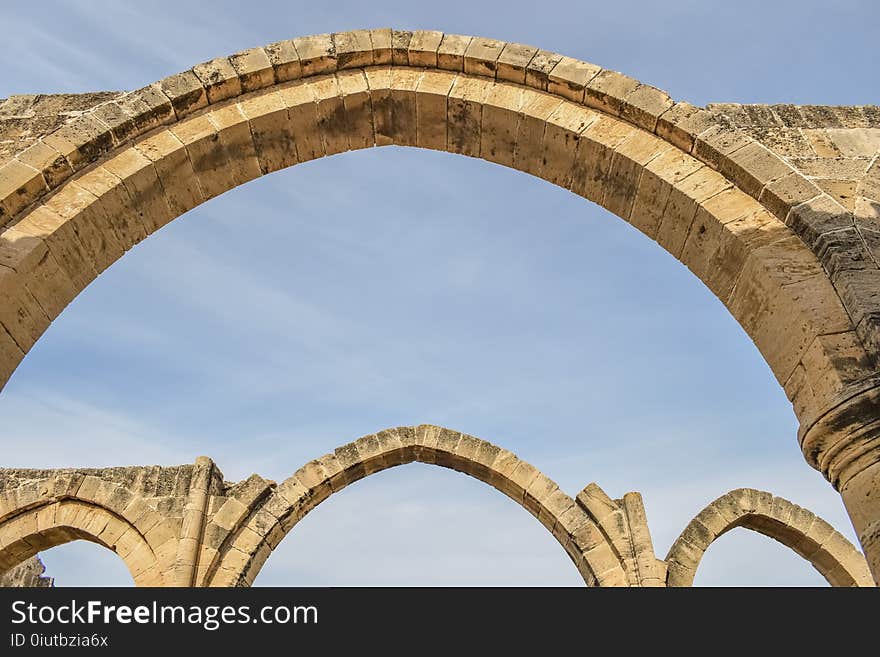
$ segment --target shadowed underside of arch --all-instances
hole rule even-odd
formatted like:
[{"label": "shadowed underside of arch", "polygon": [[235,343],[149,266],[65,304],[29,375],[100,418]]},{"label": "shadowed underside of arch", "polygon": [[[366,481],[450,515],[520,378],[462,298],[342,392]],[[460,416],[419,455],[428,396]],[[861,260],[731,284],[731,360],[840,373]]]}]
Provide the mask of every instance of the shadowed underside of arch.
[{"label": "shadowed underside of arch", "polygon": [[818,258],[784,220],[807,200],[797,173],[767,149],[698,107],[674,102],[662,91],[594,65],[522,45],[438,33],[369,30],[294,39],[208,62],[101,105],[41,139],[0,168],[0,332],[0,381],[5,381],[37,339],[71,299],[133,245],[193,207],[253,178],[305,161],[349,150],[394,144],[443,150],[481,158],[528,172],[600,204],[641,230],[691,269],[724,303],[757,345],[793,403],[801,424],[804,451],[810,463],[838,482],[846,470],[873,458],[874,441],[841,446],[832,426],[823,425],[814,437],[805,435],[818,418],[845,399],[874,386],[872,360]]},{"label": "shadowed underside of arch", "polygon": [[749,489],[737,489],[718,498],[701,511],[685,529],[670,549],[666,559],[668,569],[667,586],[691,586],[705,550],[719,537],[737,526],[749,529],[774,539],[791,549],[811,563],[832,586],[875,586],[864,556],[841,534],[826,522],[811,512],[771,493]]}]

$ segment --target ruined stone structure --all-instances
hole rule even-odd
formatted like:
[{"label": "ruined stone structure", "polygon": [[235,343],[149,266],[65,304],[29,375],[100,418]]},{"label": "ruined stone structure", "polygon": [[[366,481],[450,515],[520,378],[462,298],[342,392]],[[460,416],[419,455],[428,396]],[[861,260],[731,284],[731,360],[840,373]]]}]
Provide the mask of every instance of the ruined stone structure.
[{"label": "ruined stone structure", "polygon": [[595,484],[588,485],[573,500],[546,476],[510,452],[466,434],[428,425],[390,429],[366,436],[302,467],[280,485],[256,475],[240,483],[228,483],[211,460],[201,456],[194,465],[171,467],[137,467],[90,470],[0,470],[0,572],[26,562],[44,549],[76,539],[93,541],[115,551],[127,565],[136,584],[146,586],[250,586],[272,550],[305,515],[332,494],[372,473],[415,461],[451,468],[490,484],[528,510],[557,539],[589,586],[690,586],[703,553],[714,539],[734,527],[747,527],[778,540],[808,560],[833,586],[874,586],[864,556],[827,523],[801,507],[762,491],[743,489],[730,492],[707,507],[685,529],[664,560],[656,558],[640,494],[630,493],[614,501]]},{"label": "ruined stone structure", "polygon": [[44,576],[45,570],[44,566],[38,557],[33,557],[20,563],[16,566],[8,570],[0,575],[0,587],[51,588],[54,584],[54,578]]},{"label": "ruined stone structure", "polygon": [[[337,152],[383,145],[417,146],[464,154],[526,171],[598,203],[643,232],[687,266],[722,301],[757,346],[786,392],[800,423],[798,441],[805,458],[842,494],[875,581],[880,581],[880,263],[880,108],[721,104],[698,108],[620,73],[528,46],[437,32],[381,29],[302,37],[212,60],[133,92],[10,98],[0,104],[0,386],[4,383],[49,324],[84,287],[135,244],[198,204],[264,174]],[[3,471],[0,524],[0,570],[15,566],[42,549],[75,538],[94,540],[118,551],[140,584],[225,585],[250,583],[273,546],[305,512],[336,488],[377,469],[408,460],[425,460],[465,470],[520,501],[558,537],[589,584],[689,584],[705,548],[729,527],[744,526],[772,536],[804,555],[834,584],[871,583],[861,556],[834,529],[797,506],[758,491],[733,491],[706,508],[683,533],[664,562],[654,557],[637,494],[613,502],[593,485],[572,500],[525,464],[506,470],[507,453],[456,433],[421,428],[379,433],[310,466],[277,487],[258,478],[230,487],[207,459],[186,467],[83,471]]]}]

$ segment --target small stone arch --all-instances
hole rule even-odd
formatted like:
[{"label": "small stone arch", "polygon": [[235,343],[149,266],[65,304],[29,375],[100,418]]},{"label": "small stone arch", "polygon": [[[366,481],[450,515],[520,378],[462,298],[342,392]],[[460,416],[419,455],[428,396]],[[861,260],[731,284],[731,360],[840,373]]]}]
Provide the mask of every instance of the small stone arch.
[{"label": "small stone arch", "polygon": [[61,474],[46,479],[29,482],[0,494],[0,572],[7,571],[40,552],[74,540],[86,540],[106,547],[121,557],[137,586],[163,586],[169,584],[168,573],[172,566],[177,545],[177,528],[148,505],[142,498],[116,483],[78,474]]},{"label": "small stone arch", "polygon": [[[303,517],[333,493],[371,474],[396,466],[412,462],[432,464],[453,469],[488,483],[524,507],[549,530],[566,551],[588,585],[627,586],[631,584],[623,560],[602,529],[581,505],[562,491],[555,483],[532,466],[508,451],[472,436],[430,425],[385,430],[363,437],[305,465],[276,488],[259,497],[246,512],[240,512],[237,525],[214,552],[199,581],[208,586],[247,586],[252,583],[271,552]],[[217,535],[227,514],[222,507],[206,528],[206,536]],[[242,506],[234,499],[230,504],[233,508]]]},{"label": "small stone arch", "polygon": [[691,586],[699,564],[706,550],[717,538],[735,527],[744,527],[774,539],[793,550],[812,564],[832,586],[858,586],[873,587],[874,583],[864,556],[841,534],[825,521],[804,508],[764,491],[742,488],[726,493],[704,508],[689,524],[671,547],[666,559],[668,565],[667,586]]}]

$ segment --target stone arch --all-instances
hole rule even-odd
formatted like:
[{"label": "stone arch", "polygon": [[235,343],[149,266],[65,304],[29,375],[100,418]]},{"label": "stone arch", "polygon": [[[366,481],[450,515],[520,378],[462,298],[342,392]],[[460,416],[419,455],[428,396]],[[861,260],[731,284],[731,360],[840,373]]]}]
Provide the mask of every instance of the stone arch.
[{"label": "stone arch", "polygon": [[199,583],[209,586],[251,585],[271,552],[304,516],[333,493],[371,474],[406,463],[419,462],[454,469],[491,485],[524,507],[548,529],[567,552],[588,585],[615,586],[636,585],[617,549],[581,504],[567,495],[549,478],[508,451],[472,436],[430,425],[399,427],[363,437],[305,465],[277,487],[256,498],[250,507],[244,509],[238,500],[228,501],[208,524],[205,534],[208,541],[217,536],[222,537],[221,544],[203,549]]},{"label": "stone arch", "polygon": [[137,586],[161,586],[169,584],[168,573],[173,564],[177,543],[177,529],[146,503],[142,498],[116,483],[90,476],[63,474],[44,479],[28,482],[0,493],[0,572],[6,571],[40,552],[74,540],[85,540],[99,544],[118,554],[128,568]]},{"label": "stone arch", "polygon": [[668,565],[667,586],[692,586],[697,569],[705,551],[719,536],[736,527],[744,527],[774,539],[791,549],[811,563],[832,586],[875,586],[864,556],[841,534],[829,524],[811,512],[784,499],[762,491],[744,488],[732,491],[720,497],[707,506],[692,520],[672,546],[666,559]]},{"label": "stone arch", "polygon": [[621,74],[544,50],[476,37],[384,29],[320,35],[285,41],[212,60],[101,105],[39,140],[0,168],[0,384],[4,383],[40,335],[76,294],[129,248],[196,205],[259,176],[305,161],[343,151],[390,144],[437,149],[481,158],[530,173],[594,201],[644,232],[692,270],[723,302],[758,347],[793,404],[801,425],[801,444],[808,461],[839,486],[876,457],[876,440],[840,441],[850,416],[827,415],[845,401],[874,405],[875,371],[870,351],[805,235],[816,236],[812,226],[837,212],[839,204],[768,149],[714,115]]}]

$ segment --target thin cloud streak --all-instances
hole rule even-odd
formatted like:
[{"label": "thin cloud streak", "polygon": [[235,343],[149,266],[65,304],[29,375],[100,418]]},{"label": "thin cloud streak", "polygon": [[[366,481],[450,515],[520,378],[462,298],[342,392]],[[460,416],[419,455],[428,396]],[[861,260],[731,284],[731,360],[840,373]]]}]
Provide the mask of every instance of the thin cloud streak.
[{"label": "thin cloud streak", "polygon": [[[687,270],[646,238],[595,206],[530,176],[466,158],[434,152],[385,148],[336,156],[262,178],[199,207],[138,247],[91,285],[50,328],[0,395],[4,464],[38,467],[192,462],[199,453],[214,457],[230,482],[255,472],[280,481],[306,461],[370,431],[401,424],[433,421],[514,449],[572,494],[593,479],[614,496],[634,488],[643,492],[659,556],[702,505],[730,488],[747,485],[769,489],[819,513],[853,536],[838,496],[799,456],[791,407],[752,343],[723,307]],[[850,80],[870,78],[874,6],[781,3],[760,8],[767,21],[754,22],[755,3],[657,5],[623,2],[596,12],[581,3],[561,3],[553,13],[571,18],[564,23],[538,18],[527,23],[507,6],[452,2],[440,6],[340,3],[302,7],[268,1],[259,7],[217,0],[209,11],[194,3],[23,3],[7,10],[6,70],[0,93],[134,88],[214,56],[303,34],[385,24],[480,34],[532,43],[627,72],[695,103],[723,101],[878,103],[877,90]],[[357,485],[310,516],[271,559],[261,583],[578,583],[572,564],[532,517],[484,485],[416,466]],[[707,555],[705,583],[737,583],[746,567],[751,581],[814,583],[808,567],[758,538],[729,536]],[[802,37],[796,50],[782,51],[775,26],[782,16]],[[837,34],[834,50],[814,46]],[[725,30],[704,29],[722,15]],[[92,556],[81,555],[87,568],[101,568]]]}]

